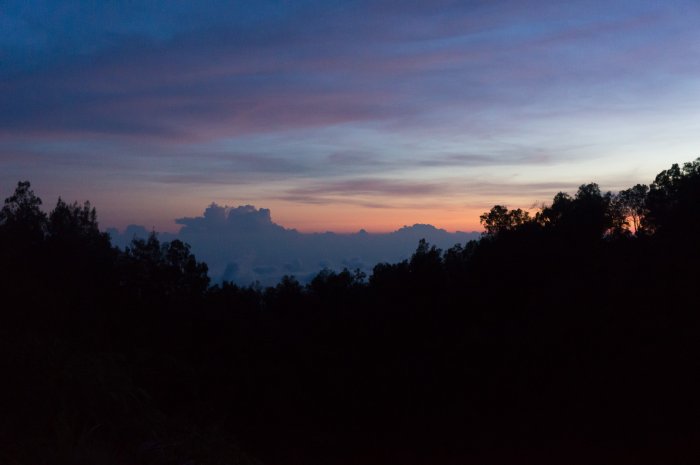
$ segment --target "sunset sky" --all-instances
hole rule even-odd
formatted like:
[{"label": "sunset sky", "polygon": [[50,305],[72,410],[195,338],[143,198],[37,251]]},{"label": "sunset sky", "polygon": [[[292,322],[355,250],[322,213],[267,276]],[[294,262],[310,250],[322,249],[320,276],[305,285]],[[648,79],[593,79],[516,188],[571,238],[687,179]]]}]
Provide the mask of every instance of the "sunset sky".
[{"label": "sunset sky", "polygon": [[539,1],[223,1],[10,1],[0,1],[0,195],[9,196],[18,180],[28,179],[50,209],[60,194],[66,200],[90,200],[97,208],[102,227],[138,223],[164,231],[176,231],[175,218],[198,215],[212,202],[234,206],[249,204],[270,209],[274,222],[303,231],[388,231],[412,223],[430,223],[451,231],[479,229],[478,215],[497,203],[526,208],[548,200],[559,190],[572,192],[582,183],[597,181],[604,190],[618,190],[640,182],[649,183],[661,169],[700,157],[700,4],[697,0]]}]

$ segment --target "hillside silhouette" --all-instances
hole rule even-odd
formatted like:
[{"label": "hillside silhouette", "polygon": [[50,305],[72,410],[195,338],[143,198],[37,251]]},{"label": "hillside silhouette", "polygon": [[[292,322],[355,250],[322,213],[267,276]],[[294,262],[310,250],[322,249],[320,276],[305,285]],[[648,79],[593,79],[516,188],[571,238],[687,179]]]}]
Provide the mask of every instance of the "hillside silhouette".
[{"label": "hillside silhouette", "polygon": [[559,193],[535,214],[498,205],[482,215],[483,237],[442,250],[422,240],[409,260],[377,264],[369,274],[360,270],[320,271],[307,285],[288,275],[271,287],[211,283],[206,264],[197,260],[183,240],[161,242],[155,234],[131,242],[125,249],[116,248],[98,227],[96,210],[89,204],[59,202],[47,213],[28,182],[20,182],[0,211],[0,368],[3,390],[0,400],[0,463],[24,465],[59,464],[482,464],[697,463],[700,459],[700,318],[697,293],[700,280],[700,159],[661,172],[649,186],[637,185],[617,193],[602,192],[597,184],[584,184],[574,193]]}]

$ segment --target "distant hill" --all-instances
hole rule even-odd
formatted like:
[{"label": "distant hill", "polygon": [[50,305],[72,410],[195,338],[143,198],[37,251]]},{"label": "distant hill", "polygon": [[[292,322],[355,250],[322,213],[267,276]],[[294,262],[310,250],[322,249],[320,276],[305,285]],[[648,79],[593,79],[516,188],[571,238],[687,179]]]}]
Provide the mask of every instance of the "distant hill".
[{"label": "distant hill", "polygon": [[[451,233],[428,224],[418,224],[403,227],[391,233],[371,233],[361,230],[356,233],[302,233],[294,229],[288,229],[273,222],[270,210],[249,205],[232,207],[210,204],[201,216],[180,218],[175,221],[183,226],[178,234],[163,233],[158,236],[163,241],[180,239],[190,244],[195,255],[210,266],[210,275],[214,281],[227,280],[244,285],[257,281],[264,285],[276,284],[283,275],[293,275],[305,283],[322,269],[341,270],[345,268],[370,272],[375,264],[382,262],[395,262],[409,258],[422,238],[440,248],[448,248],[458,243],[463,244],[480,236],[479,232],[459,232]],[[135,237],[144,238],[150,233],[144,226],[130,225],[122,233],[113,228],[107,230],[114,244],[123,248]]]}]

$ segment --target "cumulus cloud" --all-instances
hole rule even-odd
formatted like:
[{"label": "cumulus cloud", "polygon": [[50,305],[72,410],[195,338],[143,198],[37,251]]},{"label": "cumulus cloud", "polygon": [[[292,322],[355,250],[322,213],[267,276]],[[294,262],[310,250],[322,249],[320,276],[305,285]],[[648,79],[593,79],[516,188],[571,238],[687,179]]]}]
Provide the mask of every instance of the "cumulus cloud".
[{"label": "cumulus cloud", "polygon": [[[293,229],[288,229],[273,222],[270,210],[249,205],[234,207],[221,206],[213,203],[199,216],[175,220],[183,227],[178,233],[161,235],[162,240],[180,239],[190,244],[198,259],[206,262],[215,281],[227,280],[246,285],[257,281],[264,285],[272,285],[285,275],[293,275],[305,282],[324,268],[336,270],[357,269],[369,273],[376,264],[382,262],[395,262],[408,258],[414,251],[420,239],[425,239],[441,248],[448,248],[458,243],[463,244],[480,236],[477,232],[460,232],[452,233],[424,224],[406,226],[394,232],[383,234],[368,233],[363,230],[352,234],[320,233],[301,233]],[[113,229],[109,231],[115,244],[124,248],[133,237],[145,237],[148,232],[146,228],[131,225],[122,234]]]}]

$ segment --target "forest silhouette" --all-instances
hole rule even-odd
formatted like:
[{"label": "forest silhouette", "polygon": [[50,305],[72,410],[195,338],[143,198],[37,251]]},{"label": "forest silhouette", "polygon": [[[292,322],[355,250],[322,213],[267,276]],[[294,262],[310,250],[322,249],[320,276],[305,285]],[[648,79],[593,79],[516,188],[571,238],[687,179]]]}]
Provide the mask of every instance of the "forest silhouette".
[{"label": "forest silhouette", "polygon": [[409,261],[377,264],[369,276],[357,271],[322,271],[306,286],[289,275],[272,287],[210,284],[206,264],[197,261],[185,242],[161,243],[156,235],[134,241],[124,250],[112,246],[108,235],[100,231],[92,205],[59,201],[47,214],[28,182],[20,182],[0,212],[0,368],[3,390],[0,400],[0,463],[22,465],[61,464],[352,464],[698,463],[700,459],[700,316],[698,312],[700,213],[700,159],[661,172],[649,186],[638,185],[617,193],[603,193],[597,184],[582,185],[575,194],[559,193],[535,214],[498,205],[482,215],[483,238],[442,251],[421,240]]}]

